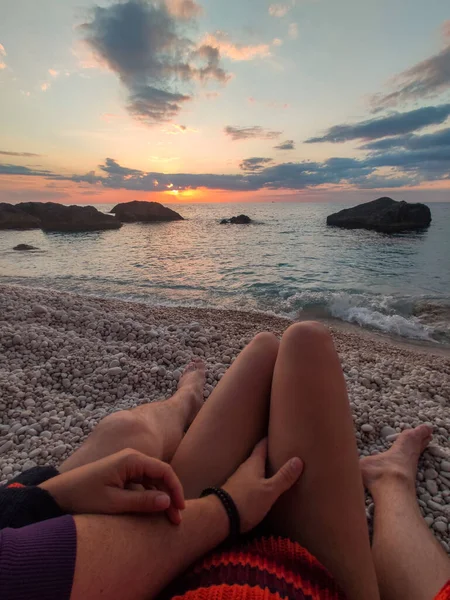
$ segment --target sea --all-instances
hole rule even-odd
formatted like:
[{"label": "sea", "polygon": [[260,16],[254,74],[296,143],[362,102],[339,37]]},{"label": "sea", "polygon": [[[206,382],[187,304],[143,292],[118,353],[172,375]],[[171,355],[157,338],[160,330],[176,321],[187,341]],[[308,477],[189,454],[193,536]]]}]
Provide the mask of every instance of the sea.
[{"label": "sea", "polygon": [[[350,322],[365,328],[405,338],[450,345],[450,203],[430,203],[432,223],[427,231],[388,235],[364,230],[345,230],[326,226],[326,216],[345,207],[334,203],[261,203],[180,204],[169,206],[185,217],[184,221],[150,224],[126,224],[120,230],[72,234],[44,233],[40,230],[22,231],[0,231],[0,283],[15,284],[146,303],[151,305],[205,307],[261,312],[295,318],[327,318]],[[219,220],[242,213],[249,215],[254,222],[248,225],[221,225]],[[39,249],[31,252],[16,252],[11,248],[20,243],[27,243]],[[102,212],[108,212],[114,205],[97,205]]]}]

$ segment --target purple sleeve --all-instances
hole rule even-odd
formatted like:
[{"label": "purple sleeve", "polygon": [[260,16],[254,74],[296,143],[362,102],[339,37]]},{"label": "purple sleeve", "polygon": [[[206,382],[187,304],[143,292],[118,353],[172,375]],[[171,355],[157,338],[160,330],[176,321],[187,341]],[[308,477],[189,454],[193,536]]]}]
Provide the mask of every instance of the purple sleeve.
[{"label": "purple sleeve", "polygon": [[32,598],[38,598],[42,600],[69,600],[71,592],[75,567],[76,551],[76,529],[74,520],[71,516],[67,515],[16,529],[7,528],[0,531],[0,599],[5,600],[28,600]]}]

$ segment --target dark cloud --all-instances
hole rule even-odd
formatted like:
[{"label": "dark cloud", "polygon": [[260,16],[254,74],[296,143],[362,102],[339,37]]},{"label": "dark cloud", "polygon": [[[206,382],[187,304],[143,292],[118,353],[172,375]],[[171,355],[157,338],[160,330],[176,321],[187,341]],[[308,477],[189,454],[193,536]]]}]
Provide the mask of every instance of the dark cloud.
[{"label": "dark cloud", "polygon": [[9,164],[0,164],[0,175],[6,174],[11,175],[37,176],[42,176],[46,177],[55,175],[51,172],[46,170],[38,170],[32,169],[28,167]]},{"label": "dark cloud", "polygon": [[134,169],[123,167],[117,163],[118,162],[111,158],[105,158],[105,164],[98,166],[101,170],[111,175],[118,175],[122,176],[133,175],[141,175],[142,171]]},{"label": "dark cloud", "polygon": [[425,107],[401,113],[395,112],[384,117],[367,120],[352,124],[344,124],[333,126],[322,136],[307,139],[305,143],[310,143],[327,142],[338,143],[356,139],[372,140],[396,135],[409,133],[431,125],[440,124],[444,122],[450,114],[450,104]]},{"label": "dark cloud", "polygon": [[243,172],[238,174],[180,173],[170,174],[158,172],[147,172],[123,166],[110,157],[100,166],[101,174],[93,172],[69,176],[12,165],[0,165],[0,174],[38,176],[54,181],[68,181],[95,185],[97,190],[102,188],[152,192],[204,188],[235,191],[278,190],[301,190],[326,185],[351,185],[361,189],[386,188],[417,185],[425,181],[450,180],[450,145],[445,142],[448,137],[448,130],[434,134],[419,136],[408,135],[391,138],[396,145],[390,148],[374,149],[366,157],[359,159],[340,157],[334,157],[324,161],[305,161],[274,164],[270,158],[254,156],[241,162]]},{"label": "dark cloud", "polygon": [[276,131],[272,131],[264,128],[260,126],[251,126],[247,127],[243,126],[227,126],[224,130],[226,134],[231,137],[233,141],[256,138],[259,139],[275,139],[279,137],[282,132]]},{"label": "dark cloud", "polygon": [[450,128],[447,128],[433,133],[420,135],[410,134],[400,136],[396,136],[380,140],[363,145],[360,149],[378,152],[398,148],[410,150],[424,150],[434,148],[450,147]]},{"label": "dark cloud", "polygon": [[275,149],[282,150],[291,150],[295,149],[295,145],[294,140],[285,140],[287,141],[281,143],[278,145],[274,146]]},{"label": "dark cloud", "polygon": [[394,78],[395,91],[385,94],[377,94],[372,97],[372,105],[376,110],[391,106],[395,106],[403,102],[436,96],[447,90],[450,86],[450,43],[447,43],[446,47],[440,52],[401,73]]},{"label": "dark cloud", "polygon": [[149,124],[153,124],[170,120],[180,111],[184,103],[192,97],[193,82],[213,79],[222,82],[227,81],[228,75],[220,66],[220,54],[218,50],[207,45],[197,47],[187,36],[187,28],[193,25],[201,9],[193,0],[168,0],[150,3],[145,0],[130,0],[105,7],[96,6],[93,10],[91,20],[80,26],[84,39],[102,63],[117,74],[129,93],[128,110],[135,117]]},{"label": "dark cloud", "polygon": [[248,172],[256,172],[261,170],[265,166],[273,162],[273,159],[269,158],[259,157],[253,157],[242,160],[240,164],[241,170]]},{"label": "dark cloud", "polygon": [[18,152],[6,151],[0,150],[0,155],[10,156],[17,157],[39,157],[43,155],[27,152]]}]

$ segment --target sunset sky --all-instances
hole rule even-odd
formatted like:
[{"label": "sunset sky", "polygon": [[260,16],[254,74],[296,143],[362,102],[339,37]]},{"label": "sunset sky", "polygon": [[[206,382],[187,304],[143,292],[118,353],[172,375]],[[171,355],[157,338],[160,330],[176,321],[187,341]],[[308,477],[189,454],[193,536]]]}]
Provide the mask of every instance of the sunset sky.
[{"label": "sunset sky", "polygon": [[15,202],[33,200],[72,203],[112,202],[143,199],[165,202],[286,200],[355,202],[385,195],[412,201],[450,201],[450,7],[447,0],[281,0],[275,3],[268,0],[138,0],[94,2],[90,0],[4,0],[1,4],[0,47],[0,202]]}]

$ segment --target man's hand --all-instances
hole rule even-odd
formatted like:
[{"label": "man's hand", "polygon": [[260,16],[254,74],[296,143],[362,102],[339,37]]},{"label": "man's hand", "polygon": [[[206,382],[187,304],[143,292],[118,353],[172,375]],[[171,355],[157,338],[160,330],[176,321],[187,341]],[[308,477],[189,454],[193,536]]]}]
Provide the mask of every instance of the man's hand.
[{"label": "man's hand", "polygon": [[[170,465],[131,449],[127,449],[105,458],[67,472],[46,481],[39,486],[49,492],[61,508],[69,513],[88,514],[110,514],[166,512],[171,522],[177,525],[182,521],[180,511],[185,508],[184,493],[181,483]],[[139,490],[127,488],[139,487]]]}]

